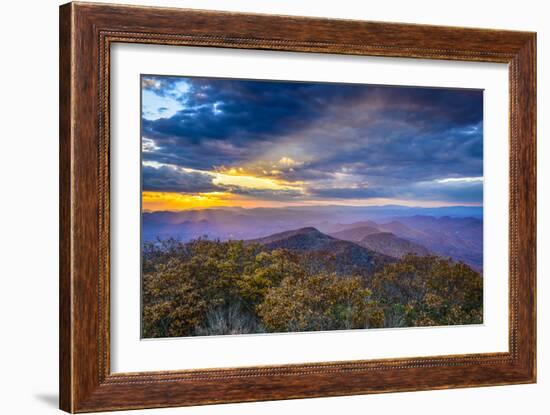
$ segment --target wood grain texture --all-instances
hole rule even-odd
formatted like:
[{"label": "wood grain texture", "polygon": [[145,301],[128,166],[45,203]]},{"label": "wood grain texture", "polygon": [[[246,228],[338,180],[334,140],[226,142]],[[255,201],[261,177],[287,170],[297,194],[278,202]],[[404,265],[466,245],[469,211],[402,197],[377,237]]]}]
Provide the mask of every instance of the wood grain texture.
[{"label": "wood grain texture", "polygon": [[[534,382],[536,377],[535,271],[536,267],[536,107],[536,37],[533,33],[416,25],[198,11],[160,8],[71,3],[61,6],[60,15],[60,393],[60,408],[69,412],[79,412],[342,395]],[[276,366],[137,373],[110,373],[109,312],[109,91],[110,45],[117,42],[219,47],[232,48],[494,62],[509,63],[510,72],[510,315],[509,352],[471,355],[303,364]]]},{"label": "wood grain texture", "polygon": [[59,203],[59,248],[60,253],[59,264],[60,275],[59,292],[59,342],[60,356],[59,363],[60,383],[60,407],[68,411],[72,409],[72,386],[73,382],[72,359],[72,323],[71,319],[72,311],[71,300],[72,296],[71,281],[71,259],[72,247],[70,234],[71,216],[71,152],[72,130],[71,121],[73,117],[71,107],[72,98],[71,93],[71,83],[72,75],[71,71],[72,39],[72,22],[69,8],[60,8],[60,31],[59,74],[60,78],[59,93],[60,110],[59,119],[60,142],[59,167],[60,174],[59,179],[60,196]]}]

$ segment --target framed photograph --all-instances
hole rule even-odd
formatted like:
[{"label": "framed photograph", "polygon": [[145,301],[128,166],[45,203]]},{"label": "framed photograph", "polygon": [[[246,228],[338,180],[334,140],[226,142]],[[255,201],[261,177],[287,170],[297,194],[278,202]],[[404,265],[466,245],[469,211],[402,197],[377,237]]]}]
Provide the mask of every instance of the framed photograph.
[{"label": "framed photograph", "polygon": [[70,3],[60,7],[60,407],[68,413],[528,383],[536,382],[536,107],[536,34],[524,32],[80,3]]}]

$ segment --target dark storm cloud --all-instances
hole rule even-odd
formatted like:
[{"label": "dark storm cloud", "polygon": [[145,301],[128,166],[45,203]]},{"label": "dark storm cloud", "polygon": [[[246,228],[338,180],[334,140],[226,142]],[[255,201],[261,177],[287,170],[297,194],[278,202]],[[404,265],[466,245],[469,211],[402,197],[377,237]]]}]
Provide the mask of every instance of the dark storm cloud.
[{"label": "dark storm cloud", "polygon": [[483,163],[482,152],[483,145],[482,124],[478,124],[461,128],[457,127],[435,132],[405,131],[401,129],[392,129],[391,125],[373,128],[365,128],[357,133],[363,134],[368,145],[359,148],[342,146],[338,152],[330,152],[330,145],[322,151],[319,158],[306,167],[310,170],[291,172],[296,178],[307,177],[311,171],[320,170],[333,171],[344,166],[350,173],[363,174],[371,179],[388,180],[393,178],[405,180],[427,180],[439,178],[481,176]]},{"label": "dark storm cloud", "polygon": [[[233,167],[252,165],[274,151],[300,161],[297,165],[276,168],[276,178],[292,182],[301,181],[311,194],[321,197],[348,198],[389,197],[447,201],[482,202],[482,184],[456,183],[444,186],[435,184],[438,179],[483,176],[483,106],[482,91],[430,88],[388,87],[356,85],[229,80],[200,78],[160,77],[144,77],[143,88],[160,100],[155,116],[143,116],[142,121],[142,136],[154,141],[155,149],[143,153],[144,160],[209,171],[218,166]],[[164,183],[158,170],[154,189],[176,188],[187,185],[168,177]],[[170,116],[167,108],[176,108]],[[162,105],[163,98],[172,105]]]},{"label": "dark storm cloud", "polygon": [[224,189],[212,184],[212,175],[196,172],[186,172],[170,166],[154,167],[144,165],[142,168],[142,175],[143,191],[150,191],[180,192],[193,193],[220,191]]},{"label": "dark storm cloud", "polygon": [[[337,102],[348,102],[362,92],[351,85],[265,82],[212,79],[196,79],[188,78],[189,90],[178,98],[184,108],[170,118],[142,119],[142,135],[153,139],[165,151],[148,154],[146,159],[162,162],[181,163],[194,168],[210,168],[214,165],[245,160],[282,136],[299,131],[321,117],[327,105]],[[164,79],[155,77],[154,80],[161,79],[163,87],[157,89],[144,86],[155,93],[160,89],[159,95],[173,97],[176,93],[167,93],[177,82],[181,82],[181,78],[172,78]],[[244,153],[238,149],[248,148]]]}]

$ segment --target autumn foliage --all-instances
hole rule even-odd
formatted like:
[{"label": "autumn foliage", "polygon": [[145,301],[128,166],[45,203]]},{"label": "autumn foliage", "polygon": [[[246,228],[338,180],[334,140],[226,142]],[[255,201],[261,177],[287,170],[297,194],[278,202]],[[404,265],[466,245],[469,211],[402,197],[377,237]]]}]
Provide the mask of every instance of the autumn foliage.
[{"label": "autumn foliage", "polygon": [[410,255],[375,272],[346,275],[320,270],[310,256],[283,249],[266,250],[262,245],[235,241],[222,242],[200,239],[184,244],[173,240],[161,241],[145,245],[143,251],[142,307],[143,336],[147,338],[272,332],[307,331],[482,323],[482,277],[466,265],[439,257]]},{"label": "autumn foliage", "polygon": [[475,324],[483,323],[483,283],[481,275],[463,263],[458,263],[436,256],[425,256],[407,255],[398,262],[386,265],[382,271],[375,274],[372,280],[371,286],[377,302],[384,311],[386,327],[407,326],[421,326]]}]

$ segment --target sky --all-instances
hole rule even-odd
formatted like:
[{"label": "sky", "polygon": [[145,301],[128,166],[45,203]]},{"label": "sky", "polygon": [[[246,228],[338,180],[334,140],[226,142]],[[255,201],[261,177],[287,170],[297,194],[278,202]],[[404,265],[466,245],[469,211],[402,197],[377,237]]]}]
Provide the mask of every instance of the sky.
[{"label": "sky", "polygon": [[155,76],[141,75],[142,101],[142,204],[145,211],[194,209],[237,205],[245,208],[319,205],[348,205],[352,206],[397,205],[434,207],[460,205],[481,206],[483,197],[483,92],[479,90],[348,84]]}]

